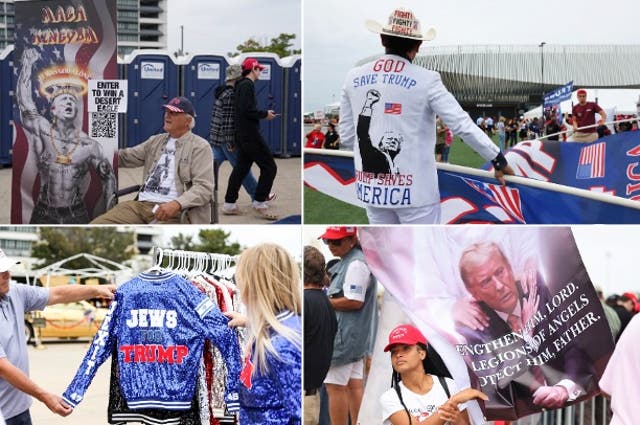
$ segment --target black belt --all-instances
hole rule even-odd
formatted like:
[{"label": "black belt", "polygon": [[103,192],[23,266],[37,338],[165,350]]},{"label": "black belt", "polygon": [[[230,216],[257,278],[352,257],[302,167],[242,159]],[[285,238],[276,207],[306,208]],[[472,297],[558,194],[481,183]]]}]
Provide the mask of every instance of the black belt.
[{"label": "black belt", "polygon": [[313,388],[315,389],[305,389],[305,396],[311,396],[317,394],[319,389],[317,388]]}]

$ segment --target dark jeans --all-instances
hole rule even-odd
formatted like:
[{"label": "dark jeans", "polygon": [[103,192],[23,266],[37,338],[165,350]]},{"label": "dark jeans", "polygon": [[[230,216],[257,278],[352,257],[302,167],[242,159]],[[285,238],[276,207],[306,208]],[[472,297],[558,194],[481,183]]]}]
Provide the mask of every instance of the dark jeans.
[{"label": "dark jeans", "polygon": [[270,150],[264,142],[260,141],[249,143],[241,143],[238,150],[237,162],[229,178],[225,199],[225,203],[235,203],[238,198],[238,193],[244,179],[251,169],[251,165],[255,162],[260,170],[260,174],[257,187],[255,193],[254,200],[260,202],[264,202],[267,198],[271,190],[277,171],[277,167]]},{"label": "dark jeans", "polygon": [[7,425],[32,425],[32,423],[30,415],[29,410],[26,410],[26,411],[18,415],[11,418],[5,420],[6,424]]}]

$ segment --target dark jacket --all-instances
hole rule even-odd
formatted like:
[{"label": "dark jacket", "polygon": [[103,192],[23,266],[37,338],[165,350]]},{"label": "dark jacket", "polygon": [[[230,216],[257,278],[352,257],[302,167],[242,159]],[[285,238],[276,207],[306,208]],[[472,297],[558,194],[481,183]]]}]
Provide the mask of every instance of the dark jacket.
[{"label": "dark jacket", "polygon": [[234,107],[234,90],[233,86],[227,85],[221,85],[216,88],[214,96],[215,100],[211,120],[210,141],[213,145],[218,146],[225,144],[228,148],[233,149],[235,145]]},{"label": "dark jacket", "polygon": [[[540,407],[533,404],[532,392],[540,385],[536,380],[535,373],[527,365],[527,360],[532,361],[538,355],[548,349],[554,353],[553,345],[549,348],[554,338],[548,337],[540,346],[537,352],[533,352],[510,361],[502,361],[495,368],[482,371],[481,376],[493,375],[501,371],[513,370],[519,363],[521,367],[520,371],[493,384],[488,384],[480,389],[490,397],[485,404],[487,418],[513,419],[540,410]],[[574,346],[569,345],[540,367],[547,385],[554,385],[566,377],[586,390],[592,390],[596,384],[592,376],[594,372],[589,365],[589,361],[583,352]],[[484,344],[498,339],[512,333],[510,326],[493,310],[480,301],[480,306],[489,319],[489,325],[483,330],[475,330],[465,327],[460,327],[456,330],[466,338],[467,345]],[[489,354],[482,355],[466,356],[464,360],[475,361],[477,366],[481,360],[498,357],[503,353],[525,348],[522,339],[507,346],[496,349]],[[551,293],[540,277],[537,282],[540,307],[551,301]],[[533,335],[548,331],[546,321],[542,321],[533,328]],[[555,335],[563,333],[560,328]],[[520,287],[521,297],[529,294],[523,294]]]},{"label": "dark jacket", "polygon": [[252,145],[265,142],[260,132],[259,120],[267,117],[267,111],[257,109],[254,82],[246,77],[236,83],[235,92],[235,127],[236,143],[239,148],[243,150],[252,150]]}]

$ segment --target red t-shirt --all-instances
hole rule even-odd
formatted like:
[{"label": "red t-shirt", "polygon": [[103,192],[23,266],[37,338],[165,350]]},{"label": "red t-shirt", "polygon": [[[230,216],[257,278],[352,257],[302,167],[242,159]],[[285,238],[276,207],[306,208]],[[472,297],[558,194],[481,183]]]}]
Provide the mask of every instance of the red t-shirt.
[{"label": "red t-shirt", "polygon": [[[595,113],[602,111],[602,108],[593,102],[587,102],[583,105],[579,104],[574,105],[572,111],[572,115],[576,121],[578,128],[585,126],[593,125],[596,123],[595,118]],[[588,133],[594,133],[598,130],[594,127],[578,131]]]},{"label": "red t-shirt", "polygon": [[313,130],[307,136],[307,138],[305,146],[307,148],[321,148],[325,138],[325,136],[321,131]]}]

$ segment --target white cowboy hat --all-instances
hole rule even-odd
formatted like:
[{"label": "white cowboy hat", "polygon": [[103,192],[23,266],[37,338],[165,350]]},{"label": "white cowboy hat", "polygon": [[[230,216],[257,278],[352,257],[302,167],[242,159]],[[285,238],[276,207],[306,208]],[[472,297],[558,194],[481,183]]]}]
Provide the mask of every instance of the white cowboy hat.
[{"label": "white cowboy hat", "polygon": [[375,33],[417,40],[428,41],[433,40],[436,35],[436,30],[430,27],[428,32],[422,33],[419,20],[415,17],[412,11],[402,8],[398,8],[393,11],[389,17],[387,24],[383,25],[373,20],[368,20],[365,22],[366,28]]}]

